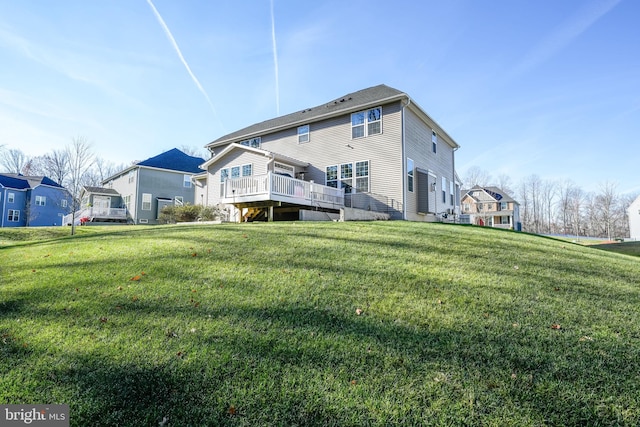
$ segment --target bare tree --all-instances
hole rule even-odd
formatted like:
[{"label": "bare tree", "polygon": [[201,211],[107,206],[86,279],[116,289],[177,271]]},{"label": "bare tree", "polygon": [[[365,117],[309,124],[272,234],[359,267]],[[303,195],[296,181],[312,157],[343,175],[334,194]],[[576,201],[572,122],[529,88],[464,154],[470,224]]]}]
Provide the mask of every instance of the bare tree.
[{"label": "bare tree", "polygon": [[199,148],[194,147],[185,145],[182,145],[179,149],[186,154],[195,157],[200,157],[206,159],[207,159],[206,152],[207,154],[206,150]]},{"label": "bare tree", "polygon": [[35,156],[28,159],[25,165],[22,169],[22,174],[30,176],[42,176],[47,175],[44,168],[44,163],[45,161],[44,156]]},{"label": "bare tree", "polygon": [[511,177],[505,174],[501,174],[497,176],[497,181],[495,185],[497,187],[504,192],[510,195],[514,195],[514,191],[512,187],[512,182]]},{"label": "bare tree", "polygon": [[72,195],[73,199],[72,230],[71,234],[75,235],[75,216],[78,209],[80,193],[83,185],[85,185],[86,178],[94,162],[94,155],[92,151],[91,146],[86,137],[78,136],[72,139],[72,142],[65,150],[69,166],[69,175],[67,188]]},{"label": "bare tree", "polygon": [[65,180],[69,173],[70,165],[68,155],[68,150],[64,149],[62,150],[54,150],[50,153],[45,155],[44,169],[47,176],[59,184],[64,185]]},{"label": "bare tree", "polygon": [[469,189],[476,185],[481,186],[485,186],[489,185],[491,179],[491,175],[486,171],[477,166],[473,166],[468,169],[466,174],[463,180],[466,188]]},{"label": "bare tree", "polygon": [[558,185],[557,196],[558,194],[557,209],[558,216],[561,223],[562,231],[563,234],[569,234],[572,230],[571,223],[573,204],[574,199],[581,191],[572,181],[568,180]]},{"label": "bare tree", "polygon": [[105,160],[101,158],[96,158],[95,162],[95,166],[97,177],[98,185],[102,185],[103,182],[117,173],[127,168],[125,164],[116,165],[115,163]]},{"label": "bare tree", "polygon": [[557,194],[557,182],[547,180],[542,182],[541,189],[541,200],[544,207],[544,216],[546,220],[546,224],[545,225],[547,233],[553,233],[553,224],[554,212],[553,214],[554,201]]},{"label": "bare tree", "polygon": [[13,173],[17,174],[21,174],[28,161],[28,157],[19,149],[9,149],[7,150],[3,150],[0,155],[0,166],[8,173]]}]

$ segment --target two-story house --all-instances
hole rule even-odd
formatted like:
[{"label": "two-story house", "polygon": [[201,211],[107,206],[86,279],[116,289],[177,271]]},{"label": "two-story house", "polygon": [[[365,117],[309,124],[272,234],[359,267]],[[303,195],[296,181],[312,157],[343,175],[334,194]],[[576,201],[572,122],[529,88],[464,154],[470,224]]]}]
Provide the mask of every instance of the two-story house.
[{"label": "two-story house", "polygon": [[63,187],[46,176],[24,176],[20,174],[0,174],[0,227],[49,226],[57,226],[62,225],[63,217],[70,211],[72,198],[69,192]]},{"label": "two-story house", "polygon": [[[161,209],[167,205],[196,204],[193,176],[203,171],[198,167],[205,162],[204,158],[189,155],[175,148],[150,158],[136,163],[103,181],[101,187],[83,187],[80,210],[74,214],[76,224],[83,223],[125,222],[137,224],[157,224]],[[70,215],[64,220],[70,224],[72,220]]]},{"label": "two-story house", "polygon": [[446,213],[457,213],[459,209],[459,185],[455,173],[455,152],[460,146],[408,94],[384,85],[380,85],[342,96],[327,103],[254,124],[218,138],[205,146],[213,156],[202,165],[205,172],[196,177],[196,197],[204,205],[218,205],[231,211],[231,218],[240,221],[263,219],[299,219],[310,211],[336,213],[346,206],[370,212],[383,212],[388,218],[418,221],[437,221]]},{"label": "two-story house", "polygon": [[506,193],[499,188],[491,186],[487,187],[475,186],[469,190],[463,191],[463,195],[461,201],[462,210],[461,215],[461,222],[477,225],[508,229],[521,230],[521,225],[519,211],[519,203]]}]

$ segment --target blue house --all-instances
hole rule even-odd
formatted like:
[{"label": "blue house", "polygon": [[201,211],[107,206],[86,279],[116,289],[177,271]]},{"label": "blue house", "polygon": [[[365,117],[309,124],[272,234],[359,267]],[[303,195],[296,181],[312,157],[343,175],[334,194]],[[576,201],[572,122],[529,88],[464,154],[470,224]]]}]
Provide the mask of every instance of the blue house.
[{"label": "blue house", "polygon": [[0,227],[51,226],[62,225],[63,216],[70,212],[72,201],[72,197],[66,189],[49,178],[44,176],[24,176],[20,174],[0,174]]}]

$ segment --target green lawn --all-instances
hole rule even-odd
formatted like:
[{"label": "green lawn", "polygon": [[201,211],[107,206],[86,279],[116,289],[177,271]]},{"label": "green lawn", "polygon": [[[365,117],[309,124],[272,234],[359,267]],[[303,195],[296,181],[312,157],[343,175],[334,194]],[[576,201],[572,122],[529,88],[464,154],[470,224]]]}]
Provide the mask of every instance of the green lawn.
[{"label": "green lawn", "polygon": [[120,227],[79,227],[77,236],[68,236],[70,229],[0,230],[0,403],[68,403],[73,426],[158,426],[166,416],[166,426],[261,425],[490,425],[495,426],[640,425],[640,265],[637,258],[546,238],[478,227],[400,222],[367,223],[285,223],[196,226]]}]

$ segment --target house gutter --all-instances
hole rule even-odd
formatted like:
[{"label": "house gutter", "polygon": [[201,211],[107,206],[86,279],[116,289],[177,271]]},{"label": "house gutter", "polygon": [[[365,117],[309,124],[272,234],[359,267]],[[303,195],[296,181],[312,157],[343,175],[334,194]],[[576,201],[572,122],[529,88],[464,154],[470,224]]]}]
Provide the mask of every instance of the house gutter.
[{"label": "house gutter", "polygon": [[402,130],[401,128],[402,136],[401,150],[402,154],[402,171],[403,171],[401,179],[402,184],[403,202],[403,207],[402,214],[403,220],[407,220],[407,186],[406,179],[407,175],[406,164],[407,164],[406,157],[406,152],[405,147],[406,143],[405,122],[405,108],[411,104],[411,99],[407,94],[407,99],[406,104],[402,105],[401,115],[402,125]]}]

